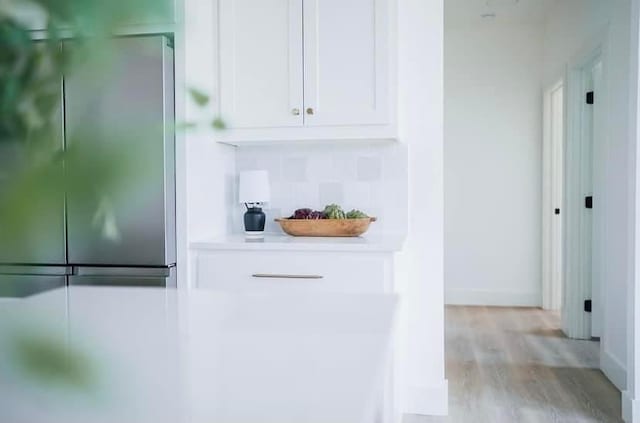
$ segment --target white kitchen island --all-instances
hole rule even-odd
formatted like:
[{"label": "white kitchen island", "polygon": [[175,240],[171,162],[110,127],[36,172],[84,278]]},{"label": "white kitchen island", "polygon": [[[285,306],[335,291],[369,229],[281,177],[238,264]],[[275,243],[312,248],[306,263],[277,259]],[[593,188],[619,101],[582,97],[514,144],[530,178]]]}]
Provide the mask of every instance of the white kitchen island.
[{"label": "white kitchen island", "polygon": [[[388,295],[345,294],[281,295],[241,294],[194,290],[186,292],[148,288],[118,288],[72,287],[53,291],[33,297],[0,303],[0,422],[84,422],[324,423],[345,423],[374,422],[376,409],[383,387],[395,311],[395,297]],[[60,369],[59,351],[64,351],[63,370]]]}]

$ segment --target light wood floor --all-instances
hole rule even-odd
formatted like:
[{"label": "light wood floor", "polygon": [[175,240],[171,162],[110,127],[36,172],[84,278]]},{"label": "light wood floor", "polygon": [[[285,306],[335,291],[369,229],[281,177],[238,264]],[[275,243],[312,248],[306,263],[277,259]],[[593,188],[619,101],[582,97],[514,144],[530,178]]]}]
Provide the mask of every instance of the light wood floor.
[{"label": "light wood floor", "polygon": [[449,307],[446,311],[446,366],[450,398],[450,414],[447,418],[406,416],[403,423],[460,422],[478,423],[525,422],[620,422],[620,393],[598,369],[599,357],[599,346],[598,342],[570,340],[561,333],[559,315],[537,309],[524,308]]}]

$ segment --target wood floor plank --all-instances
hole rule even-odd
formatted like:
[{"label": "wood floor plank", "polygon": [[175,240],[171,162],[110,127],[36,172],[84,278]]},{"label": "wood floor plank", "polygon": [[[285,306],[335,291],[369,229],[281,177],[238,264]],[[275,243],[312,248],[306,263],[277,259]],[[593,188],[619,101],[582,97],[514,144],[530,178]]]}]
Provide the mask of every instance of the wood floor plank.
[{"label": "wood floor plank", "polygon": [[403,423],[483,423],[537,422],[580,423],[594,422],[615,423],[622,422],[620,393],[607,379],[599,369],[599,342],[567,339],[561,332],[559,314],[534,308],[504,308],[455,306],[446,308],[446,366],[450,398],[450,415],[445,417],[406,416]]}]

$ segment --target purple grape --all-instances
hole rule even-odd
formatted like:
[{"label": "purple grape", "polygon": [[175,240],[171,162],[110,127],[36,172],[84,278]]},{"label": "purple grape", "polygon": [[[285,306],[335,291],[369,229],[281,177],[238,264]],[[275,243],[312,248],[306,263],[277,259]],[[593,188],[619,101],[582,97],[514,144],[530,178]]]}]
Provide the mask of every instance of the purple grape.
[{"label": "purple grape", "polygon": [[304,209],[299,209],[295,211],[291,219],[308,219],[313,210],[306,208],[302,208]]},{"label": "purple grape", "polygon": [[314,211],[309,215],[308,219],[318,220],[323,219],[327,218],[326,217],[324,213],[320,211]]}]

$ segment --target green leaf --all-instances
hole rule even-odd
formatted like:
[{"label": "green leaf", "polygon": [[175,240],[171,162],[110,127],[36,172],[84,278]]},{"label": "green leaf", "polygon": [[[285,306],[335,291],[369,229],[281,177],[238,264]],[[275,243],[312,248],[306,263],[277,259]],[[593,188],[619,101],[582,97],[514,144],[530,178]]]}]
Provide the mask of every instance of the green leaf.
[{"label": "green leaf", "polygon": [[213,120],[212,124],[213,128],[219,130],[225,130],[226,128],[226,124],[222,118],[218,117],[217,117]]},{"label": "green leaf", "polygon": [[200,107],[205,107],[209,102],[210,101],[210,97],[206,94],[199,90],[195,88],[189,88],[189,93],[194,102]]},{"label": "green leaf", "polygon": [[183,130],[187,130],[194,129],[197,127],[197,123],[193,122],[185,122],[178,124],[176,127],[176,129]]}]

